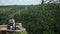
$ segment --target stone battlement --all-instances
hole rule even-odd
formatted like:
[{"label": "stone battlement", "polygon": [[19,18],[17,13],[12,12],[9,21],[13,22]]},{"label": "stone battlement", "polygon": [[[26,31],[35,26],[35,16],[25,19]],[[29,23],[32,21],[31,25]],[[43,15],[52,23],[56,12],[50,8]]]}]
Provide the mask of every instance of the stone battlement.
[{"label": "stone battlement", "polygon": [[22,25],[22,23],[16,23],[16,30],[9,30],[7,29],[7,25],[0,25],[0,31],[14,31],[18,32],[21,31],[25,31],[26,30]]}]

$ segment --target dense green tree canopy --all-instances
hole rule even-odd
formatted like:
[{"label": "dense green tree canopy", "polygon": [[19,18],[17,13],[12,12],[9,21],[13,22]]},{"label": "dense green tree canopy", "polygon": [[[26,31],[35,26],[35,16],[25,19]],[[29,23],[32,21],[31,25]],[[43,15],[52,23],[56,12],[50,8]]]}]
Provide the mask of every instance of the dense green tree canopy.
[{"label": "dense green tree canopy", "polygon": [[23,25],[26,29],[29,34],[59,34],[60,32],[60,4],[44,4],[44,6],[42,5],[33,5],[27,6],[29,5],[25,6],[0,6],[0,24],[7,24],[8,23],[8,19],[11,17],[12,17],[17,21],[15,22],[19,22],[23,23]]}]

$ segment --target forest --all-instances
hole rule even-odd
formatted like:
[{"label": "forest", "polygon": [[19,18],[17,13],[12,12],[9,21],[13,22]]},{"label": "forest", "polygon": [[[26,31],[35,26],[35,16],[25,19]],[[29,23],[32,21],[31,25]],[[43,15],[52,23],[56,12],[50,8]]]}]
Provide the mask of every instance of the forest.
[{"label": "forest", "polygon": [[45,4],[43,5],[20,5],[6,6],[0,6],[0,25],[3,24],[8,24],[8,22],[9,18],[13,17],[15,19],[16,23],[22,23],[24,27],[25,27],[27,32],[29,33],[27,34],[59,34],[60,32],[60,4]]}]

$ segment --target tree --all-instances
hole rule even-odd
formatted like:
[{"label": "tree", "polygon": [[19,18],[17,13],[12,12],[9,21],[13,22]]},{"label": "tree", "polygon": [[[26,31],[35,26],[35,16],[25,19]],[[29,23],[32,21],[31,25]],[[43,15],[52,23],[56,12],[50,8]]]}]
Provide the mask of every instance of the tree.
[{"label": "tree", "polygon": [[60,2],[60,0],[46,0],[45,3],[49,3],[47,4],[52,3],[56,3]]},{"label": "tree", "polygon": [[42,1],[41,4],[44,4],[44,0],[40,0]]}]

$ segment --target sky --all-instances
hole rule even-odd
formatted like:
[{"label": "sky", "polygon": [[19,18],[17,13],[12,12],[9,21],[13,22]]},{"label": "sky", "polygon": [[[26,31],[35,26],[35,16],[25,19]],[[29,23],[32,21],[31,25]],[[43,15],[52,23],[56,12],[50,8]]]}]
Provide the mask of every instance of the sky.
[{"label": "sky", "polygon": [[0,0],[0,5],[36,5],[41,3],[41,0]]}]

